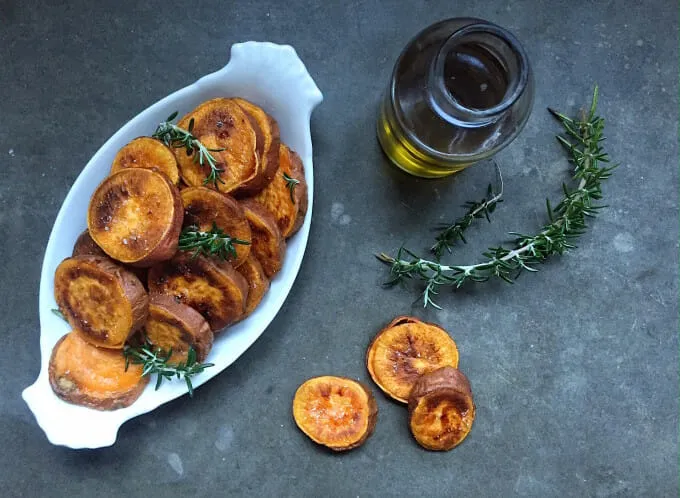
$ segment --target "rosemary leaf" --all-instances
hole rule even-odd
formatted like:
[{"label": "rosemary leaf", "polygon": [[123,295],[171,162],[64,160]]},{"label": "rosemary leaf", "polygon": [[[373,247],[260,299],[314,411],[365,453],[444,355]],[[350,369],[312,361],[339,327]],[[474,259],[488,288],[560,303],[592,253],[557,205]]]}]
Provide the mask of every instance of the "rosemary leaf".
[{"label": "rosemary leaf", "polygon": [[287,185],[286,185],[290,193],[290,197],[292,202],[295,203],[294,192],[294,191],[296,187],[300,182],[300,181],[296,179],[291,177],[285,172],[283,172],[283,177],[286,182]]},{"label": "rosemary leaf", "polygon": [[250,242],[229,236],[213,222],[213,225],[210,231],[201,231],[195,226],[187,226],[180,232],[178,250],[193,251],[193,258],[201,254],[208,256],[215,256],[223,260],[235,259],[237,255],[235,244],[250,245]]}]

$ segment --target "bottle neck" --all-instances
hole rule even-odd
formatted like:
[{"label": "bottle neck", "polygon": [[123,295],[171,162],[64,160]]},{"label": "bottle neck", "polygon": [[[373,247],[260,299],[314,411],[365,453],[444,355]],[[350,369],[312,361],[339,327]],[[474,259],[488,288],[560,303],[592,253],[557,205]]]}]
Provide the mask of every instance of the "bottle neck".
[{"label": "bottle neck", "polygon": [[530,70],[527,55],[515,37],[505,29],[490,23],[476,23],[464,27],[454,32],[441,46],[431,64],[428,79],[429,104],[441,118],[455,125],[471,128],[486,126],[499,120],[523,93],[528,83]]}]

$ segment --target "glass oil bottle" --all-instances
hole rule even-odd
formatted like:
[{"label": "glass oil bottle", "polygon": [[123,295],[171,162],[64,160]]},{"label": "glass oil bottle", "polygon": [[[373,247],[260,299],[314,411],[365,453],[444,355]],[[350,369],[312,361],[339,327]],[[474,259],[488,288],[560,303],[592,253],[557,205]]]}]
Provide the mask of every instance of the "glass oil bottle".
[{"label": "glass oil bottle", "polygon": [[515,37],[508,31],[496,25],[479,19],[467,18],[455,18],[442,21],[425,29],[409,42],[396,62],[389,86],[381,102],[378,121],[378,139],[388,158],[401,169],[415,176],[434,178],[450,175],[480,160],[489,158],[511,142],[526,124],[533,104],[533,77],[526,53]]}]

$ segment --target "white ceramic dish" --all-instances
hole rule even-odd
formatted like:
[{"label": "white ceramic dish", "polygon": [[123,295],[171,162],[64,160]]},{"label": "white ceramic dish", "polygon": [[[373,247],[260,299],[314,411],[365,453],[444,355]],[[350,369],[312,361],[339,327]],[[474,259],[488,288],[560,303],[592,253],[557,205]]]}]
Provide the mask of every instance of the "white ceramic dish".
[{"label": "white ceramic dish", "polygon": [[69,331],[68,325],[51,311],[56,306],[53,294],[55,270],[59,263],[70,255],[77,236],[86,228],[86,212],[90,197],[97,185],[107,176],[114,156],[118,149],[137,136],[151,134],[159,123],[176,110],[182,115],[203,101],[220,96],[240,96],[260,105],[278,121],[282,140],[299,153],[304,163],[308,186],[309,208],[302,229],[289,240],[283,269],[272,281],[271,288],[253,314],[242,322],[230,328],[217,339],[208,359],[214,366],[195,378],[194,385],[199,386],[228,367],[259,337],[278,312],[290,290],[299,270],[307,242],[310,227],[313,193],[312,147],[310,131],[310,113],[322,101],[323,96],[292,47],[257,41],[232,45],[230,61],[225,67],[172,94],[151,106],[131,120],[109,139],[90,160],[72,187],[59,212],[49,239],[43,263],[39,297],[41,368],[36,382],[23,391],[23,397],[51,443],[76,448],[95,448],[109,446],[115,442],[119,427],[126,421],[186,393],[186,385],[180,381],[166,383],[156,392],[152,381],[142,395],[132,406],[114,411],[104,412],[66,403],[54,395],[48,382],[48,363],[53,347],[57,340]]}]

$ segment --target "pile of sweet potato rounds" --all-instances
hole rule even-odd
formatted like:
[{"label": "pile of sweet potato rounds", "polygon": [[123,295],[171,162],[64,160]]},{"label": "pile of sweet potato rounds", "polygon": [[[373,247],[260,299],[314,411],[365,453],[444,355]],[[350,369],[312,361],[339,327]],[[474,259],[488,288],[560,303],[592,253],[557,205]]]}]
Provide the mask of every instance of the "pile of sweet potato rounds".
[{"label": "pile of sweet potato rounds", "polygon": [[[394,400],[408,405],[409,427],[416,441],[426,449],[437,451],[451,450],[462,442],[470,432],[476,411],[469,380],[458,368],[459,353],[455,342],[442,327],[408,316],[401,316],[394,319],[375,336],[367,349],[366,365],[371,378],[385,394]],[[346,451],[362,445],[373,432],[377,422],[378,409],[374,396],[366,385],[346,377],[323,376],[309,379],[298,388],[293,401],[293,416],[297,425],[310,439],[335,451]]]},{"label": "pile of sweet potato rounds", "polygon": [[[126,344],[139,344],[141,336],[164,351],[172,350],[174,361],[183,362],[192,348],[199,362],[206,360],[216,334],[251,314],[268,290],[271,279],[282,267],[287,239],[301,227],[307,210],[307,190],[301,158],[281,141],[277,122],[257,105],[239,98],[218,98],[203,103],[182,118],[176,126],[187,129],[212,153],[221,172],[217,182],[205,183],[211,169],[181,147],[170,147],[151,137],[138,137],[118,151],[109,174],[92,195],[87,215],[88,229],[77,239],[72,256],[64,260],[55,271],[55,302],[73,330],[55,344],[49,367],[49,380],[56,395],[69,402],[104,410],[129,406],[139,397],[148,379],[138,364],[126,366],[122,351]],[[186,226],[205,233],[215,228],[242,242],[234,245],[235,253],[226,259],[177,249],[180,234]]]}]

